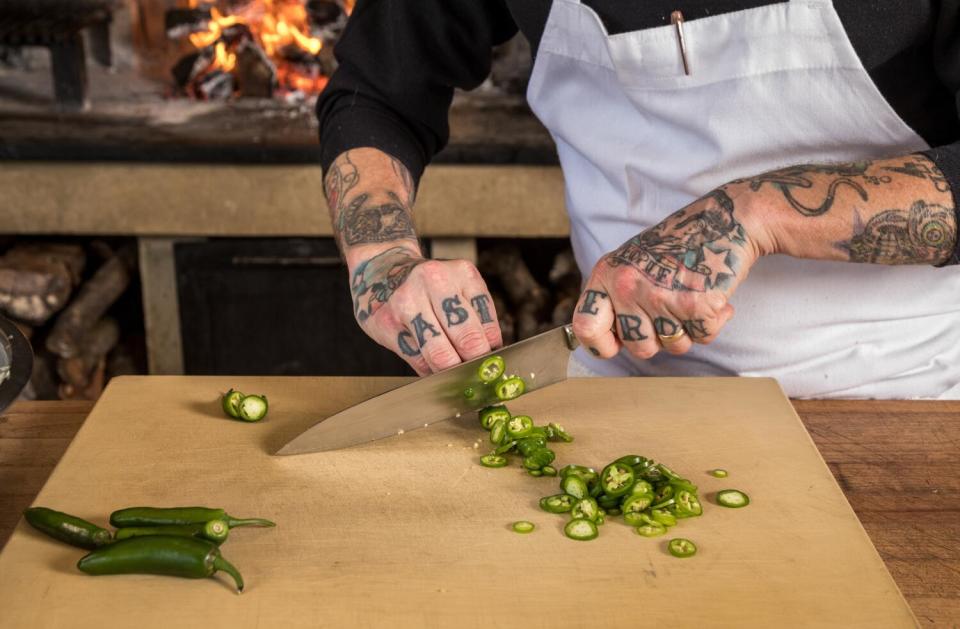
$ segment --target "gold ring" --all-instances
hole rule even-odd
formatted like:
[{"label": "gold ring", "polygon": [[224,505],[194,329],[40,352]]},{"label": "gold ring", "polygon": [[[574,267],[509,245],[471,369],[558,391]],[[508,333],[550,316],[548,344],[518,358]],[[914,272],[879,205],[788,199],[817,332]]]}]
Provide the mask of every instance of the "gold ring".
[{"label": "gold ring", "polygon": [[659,339],[662,344],[666,345],[675,343],[681,340],[686,334],[686,331],[681,325],[678,330],[672,334],[668,335],[657,334]]}]

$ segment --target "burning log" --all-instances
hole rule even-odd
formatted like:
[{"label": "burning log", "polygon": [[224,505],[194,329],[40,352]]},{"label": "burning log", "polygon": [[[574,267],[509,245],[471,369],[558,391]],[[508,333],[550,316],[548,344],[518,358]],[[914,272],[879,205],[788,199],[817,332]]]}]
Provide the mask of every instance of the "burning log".
[{"label": "burning log", "polygon": [[33,325],[42,325],[55,313],[64,307],[79,279],[85,260],[83,250],[76,245],[25,245],[14,247],[0,259],[0,309],[12,317]]},{"label": "burning log", "polygon": [[120,332],[118,322],[108,317],[100,320],[84,337],[78,355],[70,358],[60,358],[57,362],[57,373],[64,382],[73,386],[80,390],[86,389],[94,378],[95,371],[109,353],[116,345],[119,339]]},{"label": "burning log", "polygon": [[99,268],[93,277],[85,283],[77,295],[58,317],[46,341],[46,347],[55,354],[63,358],[72,358],[80,355],[85,337],[127,287],[130,281],[134,258],[132,249],[127,248],[119,251]]},{"label": "burning log", "polygon": [[230,98],[234,93],[234,80],[233,75],[220,70],[216,70],[203,75],[195,82],[194,89],[194,94],[203,100],[221,100]]},{"label": "burning log", "polygon": [[277,73],[276,68],[261,48],[252,42],[245,42],[238,48],[236,69],[237,79],[237,87],[241,96],[248,98],[271,98],[277,82]]}]

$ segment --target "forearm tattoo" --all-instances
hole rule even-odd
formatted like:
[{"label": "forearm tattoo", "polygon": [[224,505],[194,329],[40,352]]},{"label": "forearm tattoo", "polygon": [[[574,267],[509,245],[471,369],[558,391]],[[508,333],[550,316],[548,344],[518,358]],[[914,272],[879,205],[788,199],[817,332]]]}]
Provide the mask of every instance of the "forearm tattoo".
[{"label": "forearm tattoo", "polygon": [[363,323],[385,304],[407,279],[414,268],[426,260],[416,256],[408,249],[401,247],[393,247],[358,265],[352,276],[351,289],[354,300],[354,311],[359,322]]},{"label": "forearm tattoo", "polygon": [[[860,209],[854,207],[850,215],[852,222],[852,237],[835,243],[836,248],[846,253],[850,261],[883,264],[939,263],[950,257],[957,238],[956,216],[954,210],[939,203],[950,190],[948,180],[933,162],[921,155],[911,155],[901,159],[878,161],[869,160],[847,164],[795,166],[766,173],[753,178],[738,180],[738,183],[749,183],[751,190],[756,191],[768,184],[777,190],[790,207],[804,216],[813,217],[823,216],[833,210],[838,190],[842,187],[851,188],[865,205],[886,188],[908,184],[912,190],[926,181],[927,188],[899,207],[885,209],[864,219]],[[806,201],[798,199],[798,190],[809,190],[801,195]],[[872,203],[883,203],[882,199],[874,198]]]},{"label": "forearm tattoo", "polygon": [[332,217],[334,228],[342,246],[390,242],[407,239],[416,241],[416,235],[411,215],[411,209],[415,194],[412,177],[402,163],[390,156],[390,164],[399,184],[396,190],[386,190],[387,201],[383,203],[373,203],[371,193],[366,191],[350,196],[352,191],[363,183],[361,174],[351,158],[351,150],[338,157],[324,179],[324,187]]},{"label": "forearm tattoo", "polygon": [[740,251],[746,242],[743,228],[734,215],[734,202],[723,189],[717,189],[669,217],[664,221],[628,241],[604,259],[612,267],[628,265],[634,267],[659,287],[672,291],[690,291],[703,292],[716,288],[725,289],[736,278]]}]

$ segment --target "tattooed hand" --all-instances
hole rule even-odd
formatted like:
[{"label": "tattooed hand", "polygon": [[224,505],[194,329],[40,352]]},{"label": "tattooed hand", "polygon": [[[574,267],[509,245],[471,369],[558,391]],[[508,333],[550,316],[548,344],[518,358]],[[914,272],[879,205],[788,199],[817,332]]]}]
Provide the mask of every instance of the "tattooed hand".
[{"label": "tattooed hand", "polygon": [[352,274],[352,290],[357,319],[361,326],[375,341],[397,353],[421,375],[441,370],[489,352],[502,343],[493,303],[482,277],[472,263],[463,260],[437,261],[413,255],[407,248],[393,247],[358,265]]},{"label": "tattooed hand", "polygon": [[[572,325],[579,340],[596,356],[613,357],[623,346],[635,357],[648,359],[662,349],[677,354],[686,353],[694,343],[710,343],[734,313],[728,299],[759,255],[735,212],[733,186],[716,190],[675,213],[657,225],[631,239],[599,261],[576,308]],[[671,336],[683,329],[687,332],[679,341],[663,344],[657,335]]]},{"label": "tattooed hand", "polygon": [[371,338],[396,353],[422,375],[441,370],[484,354],[501,345],[501,336],[492,299],[481,276],[473,264],[463,260],[441,261],[424,259],[418,245],[412,217],[414,194],[413,182],[405,167],[396,159],[375,149],[363,148],[345,152],[337,158],[327,174],[325,185],[333,226],[351,274],[351,289],[357,321]]},{"label": "tattooed hand", "polygon": [[[709,343],[734,313],[727,301],[761,255],[784,254],[800,258],[879,264],[942,264],[955,256],[957,237],[956,209],[947,179],[927,156],[915,154],[882,160],[868,160],[844,164],[814,164],[793,166],[734,181],[706,195],[608,254],[597,264],[574,314],[574,329],[581,342],[597,356],[612,357],[624,346],[634,357],[649,358],[662,349],[681,355],[695,343]],[[663,343],[657,335],[670,337],[683,329],[686,333],[680,340]]]}]

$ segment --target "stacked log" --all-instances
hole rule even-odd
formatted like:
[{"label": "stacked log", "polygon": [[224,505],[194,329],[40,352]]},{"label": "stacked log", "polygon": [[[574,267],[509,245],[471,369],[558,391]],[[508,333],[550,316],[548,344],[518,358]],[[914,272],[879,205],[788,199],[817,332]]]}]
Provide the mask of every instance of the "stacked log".
[{"label": "stacked log", "polygon": [[498,316],[502,334],[505,344],[525,339],[571,321],[574,308],[579,296],[581,279],[571,251],[568,247],[556,254],[548,271],[538,276],[532,269],[517,242],[501,242],[481,251],[478,258],[478,268],[487,280]]},{"label": "stacked log", "polygon": [[[135,262],[134,248],[125,247],[115,251],[104,243],[94,242],[86,249],[78,245],[50,243],[16,244],[0,258],[0,312],[15,321],[31,341],[35,351],[34,372],[23,396],[33,399],[98,399],[107,378],[108,356],[117,348],[120,337],[120,325],[106,313],[130,285]],[[103,260],[89,279],[81,281],[89,252]]]}]

